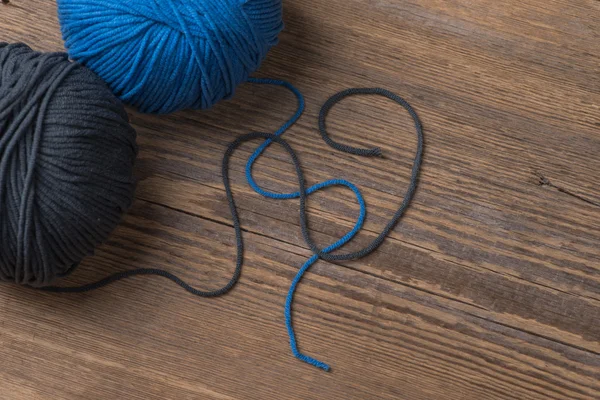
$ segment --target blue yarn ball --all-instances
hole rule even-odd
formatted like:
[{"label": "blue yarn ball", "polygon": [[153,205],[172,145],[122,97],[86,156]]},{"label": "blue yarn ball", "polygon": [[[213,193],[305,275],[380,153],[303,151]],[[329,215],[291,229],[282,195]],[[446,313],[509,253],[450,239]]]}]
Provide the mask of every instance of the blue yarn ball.
[{"label": "blue yarn ball", "polygon": [[283,27],[281,0],[58,0],[58,13],[65,45],[71,58],[88,67],[107,82],[113,92],[125,102],[147,113],[167,113],[183,109],[209,108],[218,101],[232,96],[236,87],[257,70],[270,48],[277,43],[279,33]]}]

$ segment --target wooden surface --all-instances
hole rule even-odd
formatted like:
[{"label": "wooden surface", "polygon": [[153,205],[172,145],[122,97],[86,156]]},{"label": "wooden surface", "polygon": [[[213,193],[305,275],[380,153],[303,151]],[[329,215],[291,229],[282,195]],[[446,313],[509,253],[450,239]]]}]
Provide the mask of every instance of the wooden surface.
[{"label": "wooden surface", "polygon": [[[427,145],[419,189],[412,207],[381,249],[367,258],[339,265],[319,261],[298,288],[295,317],[301,350],[332,364],[333,371],[326,374],[291,357],[283,321],[283,302],[292,277],[310,253],[300,236],[296,201],[270,201],[252,192],[243,178],[243,167],[252,147],[247,145],[233,157],[232,176],[247,246],[242,281],[229,295],[215,299],[194,298],[161,278],[138,278],[86,295],[50,295],[8,285],[0,287],[0,398],[5,399],[404,399],[600,399],[600,17],[600,2],[593,0],[298,0],[285,2],[286,29],[258,75],[293,81],[307,97],[307,113],[286,136],[301,157],[309,184],[338,176],[360,185],[369,204],[367,228],[348,249],[356,249],[380,230],[405,191],[416,139],[408,115],[390,101],[370,97],[344,101],[330,115],[332,136],[346,143],[380,145],[387,159],[367,160],[330,150],[315,131],[318,106],[332,93],[350,86],[382,86],[402,95],[415,107],[424,124]],[[135,205],[112,237],[67,283],[84,283],[114,271],[143,266],[167,268],[205,289],[221,286],[233,269],[234,237],[220,176],[220,161],[228,141],[251,130],[272,131],[294,111],[294,99],[284,90],[243,85],[234,98],[206,112],[185,112],[159,117],[131,113],[141,147],[137,171],[140,180]],[[9,6],[0,5],[0,41],[23,41],[40,50],[62,50],[54,2],[45,0],[13,0]],[[320,244],[330,244],[353,225],[358,209],[350,192],[335,189],[310,197],[310,223]],[[273,148],[258,164],[256,177],[265,188],[293,190],[293,171],[284,152]]]}]

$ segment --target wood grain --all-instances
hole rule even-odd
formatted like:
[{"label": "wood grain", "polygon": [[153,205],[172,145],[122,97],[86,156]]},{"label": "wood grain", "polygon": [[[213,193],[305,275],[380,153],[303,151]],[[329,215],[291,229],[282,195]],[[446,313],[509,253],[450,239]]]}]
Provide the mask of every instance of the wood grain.
[{"label": "wood grain", "polygon": [[[369,204],[366,228],[347,249],[357,249],[377,234],[397,206],[406,187],[416,141],[409,116],[388,100],[370,97],[345,100],[332,111],[328,123],[333,137],[347,144],[382,146],[386,159],[372,160],[334,152],[322,142],[315,127],[319,107],[330,94],[350,86],[381,86],[402,95],[415,107],[425,125],[426,151],[419,189],[411,209],[382,247],[368,258],[339,265],[319,261],[299,287],[294,315],[301,349],[332,364],[333,373],[323,373],[290,357],[283,320],[283,302],[292,277],[310,253],[302,239],[298,222],[298,202],[265,200],[250,190],[243,176],[244,163],[253,148],[245,145],[232,157],[232,179],[247,246],[242,281],[229,295],[216,299],[195,299],[161,278],[136,278],[87,295],[49,295],[9,285],[0,287],[0,397],[8,399],[428,399],[600,399],[600,134],[600,2],[593,0],[509,0],[505,2],[457,0],[285,1],[286,30],[257,75],[284,78],[298,86],[308,100],[305,116],[285,135],[300,156],[309,184],[338,176],[359,184]],[[225,282],[233,269],[235,240],[219,171],[224,147],[237,135],[251,131],[272,131],[295,110],[292,95],[278,89],[242,85],[234,98],[208,111],[189,111],[158,117],[129,112],[140,139],[137,201],[113,236],[66,283],[83,283],[115,271],[142,266],[166,268],[207,290]],[[0,41],[24,41],[39,50],[62,50],[55,2],[14,0],[0,7]],[[358,209],[350,192],[336,189],[310,196],[310,226],[322,246],[331,243],[352,227]],[[274,147],[257,163],[256,178],[266,189],[293,190],[294,174],[285,153]]]}]

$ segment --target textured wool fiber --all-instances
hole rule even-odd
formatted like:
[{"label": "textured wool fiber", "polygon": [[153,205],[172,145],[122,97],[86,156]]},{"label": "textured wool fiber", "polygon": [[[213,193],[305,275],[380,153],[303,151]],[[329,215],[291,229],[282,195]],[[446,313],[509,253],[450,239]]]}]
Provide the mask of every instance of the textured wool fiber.
[{"label": "textured wool fiber", "polygon": [[260,66],[269,49],[277,43],[279,33],[283,27],[281,0],[58,0],[58,11],[63,35],[70,57],[88,67],[101,77],[124,102],[148,113],[167,113],[183,109],[206,109],[222,99],[231,97],[236,87]]},{"label": "textured wool fiber", "polygon": [[104,240],[120,221],[122,213],[131,205],[133,193],[133,166],[137,151],[135,132],[128,122],[128,117],[122,104],[93,72],[76,63],[70,62],[65,53],[38,53],[23,44],[0,43],[0,280],[35,286],[45,286],[69,272]]}]

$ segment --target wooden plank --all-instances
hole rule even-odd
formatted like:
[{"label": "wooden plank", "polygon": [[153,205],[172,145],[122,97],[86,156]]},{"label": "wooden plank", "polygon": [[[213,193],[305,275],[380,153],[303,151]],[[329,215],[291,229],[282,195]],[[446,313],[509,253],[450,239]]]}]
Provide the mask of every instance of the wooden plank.
[{"label": "wooden plank", "polygon": [[[300,342],[305,350],[333,362],[335,370],[330,376],[296,361],[288,353],[281,310],[287,285],[300,264],[310,253],[260,235],[246,234],[248,249],[243,281],[230,295],[212,301],[183,295],[178,288],[155,279],[136,279],[84,296],[54,296],[9,286],[2,293],[8,309],[22,312],[2,320],[3,350],[8,357],[3,373],[7,380],[32,390],[42,399],[56,393],[66,397],[105,398],[109,397],[156,398],[280,398],[277,387],[285,387],[289,397],[398,398],[459,398],[481,396],[488,398],[592,398],[598,389],[598,359],[596,354],[487,320],[476,307],[339,266],[320,262],[299,291],[296,311]],[[111,241],[73,277],[73,282],[83,283],[112,271],[135,266],[165,266],[206,288],[224,282],[232,267],[233,234],[221,225],[139,200]],[[28,371],[44,371],[29,376]]]},{"label": "wooden plank", "polygon": [[[323,143],[315,129],[318,107],[331,93],[349,86],[382,86],[401,94],[417,109],[426,129],[427,148],[420,186],[413,207],[382,248],[366,259],[337,265],[319,261],[299,288],[295,312],[301,349],[332,364],[335,371],[326,375],[290,357],[281,313],[289,281],[310,253],[300,237],[296,201],[278,202],[260,198],[246,185],[242,171],[252,146],[245,146],[233,157],[232,177],[247,242],[246,263],[241,283],[229,296],[210,300],[193,298],[162,279],[134,279],[88,295],[54,296],[5,285],[0,292],[0,390],[11,399],[51,398],[236,399],[323,398],[368,399],[597,399],[600,392],[600,192],[596,184],[600,161],[599,2],[588,0],[543,2],[539,0],[492,2],[375,0],[370,2],[301,0],[285,3],[287,29],[258,75],[285,78],[297,85],[307,97],[306,115],[286,136],[300,156],[310,184],[337,176],[359,184],[369,204],[367,228],[348,249],[357,249],[378,232],[397,206],[406,186],[415,144],[410,118],[389,101],[370,97],[344,101],[333,110],[328,121],[332,136],[348,144],[382,146],[386,159],[368,160],[334,152]],[[294,98],[280,89],[242,85],[234,99],[203,112],[188,111],[160,117],[130,113],[141,147],[137,171],[140,180],[135,205],[115,234],[68,282],[83,283],[113,271],[145,265],[166,268],[207,289],[226,281],[233,267],[234,240],[220,175],[223,148],[237,135],[251,130],[272,131],[294,111]],[[24,41],[39,49],[53,51],[62,49],[54,2],[13,0],[9,6],[0,6],[0,40]],[[335,189],[310,197],[310,225],[320,244],[327,245],[352,227],[358,209],[349,192]],[[293,172],[283,152],[273,147],[256,166],[257,181],[271,190],[295,190]]]}]

